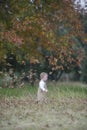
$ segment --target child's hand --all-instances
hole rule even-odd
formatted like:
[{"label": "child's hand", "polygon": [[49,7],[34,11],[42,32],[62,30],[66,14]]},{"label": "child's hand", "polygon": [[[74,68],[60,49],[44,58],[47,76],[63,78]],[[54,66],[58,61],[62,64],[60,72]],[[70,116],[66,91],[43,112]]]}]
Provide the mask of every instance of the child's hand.
[{"label": "child's hand", "polygon": [[48,92],[47,88],[45,91]]}]

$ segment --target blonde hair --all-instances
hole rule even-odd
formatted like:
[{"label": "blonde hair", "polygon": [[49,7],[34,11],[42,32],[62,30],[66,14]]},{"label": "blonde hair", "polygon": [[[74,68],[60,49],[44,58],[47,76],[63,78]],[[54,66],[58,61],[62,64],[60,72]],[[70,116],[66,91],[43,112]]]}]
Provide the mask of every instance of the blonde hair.
[{"label": "blonde hair", "polygon": [[40,75],[40,79],[43,79],[45,75],[48,76],[48,74],[44,72],[43,71]]}]

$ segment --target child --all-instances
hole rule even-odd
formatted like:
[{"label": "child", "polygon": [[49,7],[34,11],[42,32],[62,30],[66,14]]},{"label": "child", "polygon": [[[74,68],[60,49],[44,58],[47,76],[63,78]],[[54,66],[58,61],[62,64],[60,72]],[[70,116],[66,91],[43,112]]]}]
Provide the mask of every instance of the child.
[{"label": "child", "polygon": [[40,79],[41,79],[39,83],[39,86],[37,96],[38,103],[43,104],[41,103],[46,103],[46,97],[45,97],[47,92],[48,92],[46,84],[46,82],[48,78],[48,77],[47,73],[43,72],[40,74]]}]

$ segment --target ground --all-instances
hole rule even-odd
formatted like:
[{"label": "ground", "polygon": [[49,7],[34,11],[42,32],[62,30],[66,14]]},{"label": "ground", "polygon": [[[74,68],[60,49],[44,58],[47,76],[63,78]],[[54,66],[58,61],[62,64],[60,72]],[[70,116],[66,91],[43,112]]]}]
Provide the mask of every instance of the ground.
[{"label": "ground", "polygon": [[[74,89],[69,89],[70,85],[69,86],[69,87],[65,89],[63,83],[62,88],[60,84],[60,86],[54,88],[49,87],[49,92],[47,96],[47,104],[39,105],[36,102],[36,94],[35,96],[36,90],[31,95],[31,92],[25,94],[19,97],[17,96],[2,96],[1,94],[0,103],[0,130],[87,130],[87,87],[82,86],[78,87],[80,85],[75,85],[75,87],[71,87]],[[25,88],[23,92],[25,93]]]}]

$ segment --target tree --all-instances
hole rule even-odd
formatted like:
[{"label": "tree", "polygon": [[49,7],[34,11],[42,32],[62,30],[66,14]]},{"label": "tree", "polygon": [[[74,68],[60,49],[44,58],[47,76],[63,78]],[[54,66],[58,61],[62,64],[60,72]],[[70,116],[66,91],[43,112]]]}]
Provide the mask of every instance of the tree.
[{"label": "tree", "polygon": [[[87,44],[86,45],[83,41],[80,41],[83,48],[85,52],[85,56],[84,57],[81,64],[81,81],[84,81],[82,82],[87,83]],[[87,43],[87,14],[83,15],[81,15],[81,19],[83,24],[85,35],[86,33],[86,43]]]},{"label": "tree", "polygon": [[51,59],[51,55],[55,58],[57,59],[57,64],[54,66],[58,66],[56,68],[67,71],[69,70],[76,65],[79,65],[82,59],[81,47],[78,47],[74,39],[74,37],[81,37],[83,41],[85,38],[78,13],[75,11],[70,0],[41,0],[36,0],[32,1],[27,0],[22,1],[22,0],[18,1],[16,0],[10,1],[12,0],[6,0],[1,3],[0,7],[3,11],[1,12],[0,21],[1,30],[0,33],[1,36],[0,41],[1,42],[0,47],[0,53],[2,53],[0,56],[2,60],[4,56],[9,54],[7,53],[11,53],[15,54],[17,60],[21,63],[24,58],[24,60],[28,60],[33,56],[40,59],[41,57],[44,58],[44,50],[49,51],[50,53],[50,57]]}]

